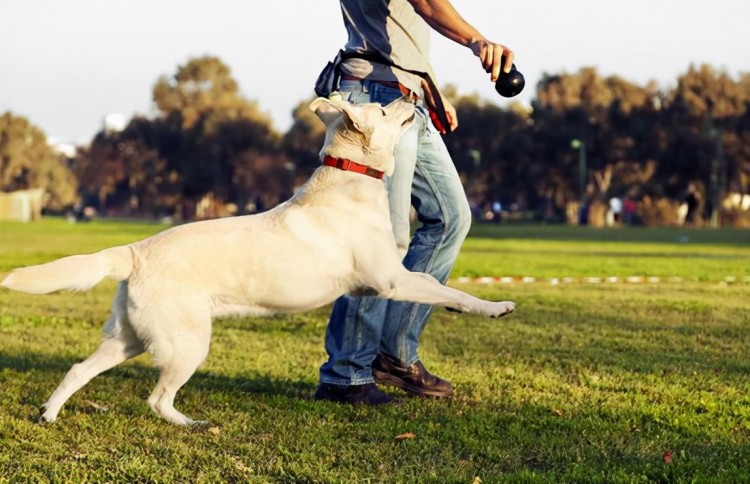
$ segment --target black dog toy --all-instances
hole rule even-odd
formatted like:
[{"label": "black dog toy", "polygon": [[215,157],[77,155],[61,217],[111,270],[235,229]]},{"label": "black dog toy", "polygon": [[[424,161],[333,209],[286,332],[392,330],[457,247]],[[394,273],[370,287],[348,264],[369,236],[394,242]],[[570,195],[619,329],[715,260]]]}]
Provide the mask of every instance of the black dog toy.
[{"label": "black dog toy", "polygon": [[[495,84],[496,91],[502,96],[508,98],[513,97],[521,93],[525,86],[525,79],[521,72],[517,70],[516,65],[512,64],[510,72],[505,73],[502,69]],[[502,65],[504,65],[505,57],[502,60]]]}]

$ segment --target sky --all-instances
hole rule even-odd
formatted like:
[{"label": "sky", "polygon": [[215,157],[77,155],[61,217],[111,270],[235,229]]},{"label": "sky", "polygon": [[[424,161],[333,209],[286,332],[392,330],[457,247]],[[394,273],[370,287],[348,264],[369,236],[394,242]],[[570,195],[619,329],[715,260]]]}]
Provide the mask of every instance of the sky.
[{"label": "sky", "polygon": [[[83,145],[101,128],[104,116],[115,113],[127,116],[154,114],[150,90],[161,75],[171,75],[192,56],[216,55],[230,67],[244,97],[257,101],[261,109],[270,114],[277,129],[283,132],[290,126],[293,107],[313,94],[312,86],[320,70],[345,43],[346,37],[337,0],[4,0],[0,5],[0,113],[8,111],[25,117],[51,137]],[[596,67],[602,75],[617,75],[642,85],[651,80],[668,89],[692,65],[708,64],[735,77],[750,70],[750,0],[453,0],[458,12],[487,38],[508,46],[516,53],[516,65],[526,78],[526,89],[516,99],[527,103],[534,97],[534,87],[544,73],[575,73],[582,67]],[[462,95],[474,93],[500,105],[504,104],[471,51],[433,32],[431,55],[439,85],[454,84]]]}]

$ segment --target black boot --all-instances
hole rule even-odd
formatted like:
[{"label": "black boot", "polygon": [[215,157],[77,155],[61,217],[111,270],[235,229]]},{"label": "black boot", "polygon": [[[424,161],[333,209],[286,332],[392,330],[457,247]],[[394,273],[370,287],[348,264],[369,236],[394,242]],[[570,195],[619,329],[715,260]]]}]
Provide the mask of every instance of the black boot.
[{"label": "black boot", "polygon": [[395,386],[414,396],[449,397],[453,391],[451,383],[429,373],[420,360],[408,366],[394,357],[379,353],[373,363],[373,375],[377,383]]}]

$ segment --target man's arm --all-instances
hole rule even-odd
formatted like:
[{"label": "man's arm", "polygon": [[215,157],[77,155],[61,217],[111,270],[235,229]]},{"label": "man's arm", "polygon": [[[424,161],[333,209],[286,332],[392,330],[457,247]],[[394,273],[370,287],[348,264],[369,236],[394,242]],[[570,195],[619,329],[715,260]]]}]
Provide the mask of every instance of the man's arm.
[{"label": "man's arm", "polygon": [[[475,55],[479,57],[485,71],[491,73],[491,80],[495,83],[500,73],[501,69],[507,73],[511,68],[514,58],[514,53],[504,45],[492,42],[487,39],[471,25],[463,19],[448,0],[408,0],[418,14],[435,30],[444,36],[460,44],[470,48]],[[503,55],[506,61],[501,65]]]}]

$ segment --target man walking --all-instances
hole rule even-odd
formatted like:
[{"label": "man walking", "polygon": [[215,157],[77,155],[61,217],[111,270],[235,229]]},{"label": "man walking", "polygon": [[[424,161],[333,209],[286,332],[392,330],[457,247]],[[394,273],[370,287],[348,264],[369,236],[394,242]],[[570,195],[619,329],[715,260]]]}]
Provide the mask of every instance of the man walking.
[{"label": "man walking", "polygon": [[[440,134],[456,130],[458,123],[455,110],[440,92],[429,59],[430,28],[470,49],[494,82],[502,71],[509,72],[515,54],[505,46],[488,40],[462,18],[448,0],[340,0],[348,40],[338,65],[337,90],[345,100],[354,103],[378,102],[385,105],[404,96],[416,104],[416,122],[396,146],[396,170],[385,182],[388,190],[392,224],[396,242],[404,254],[404,266],[413,271],[427,272],[445,284],[472,221],[469,205],[457,172]],[[325,347],[329,357],[320,369],[320,382],[315,398],[345,403],[382,404],[391,402],[391,397],[376,386],[375,382],[399,387],[411,395],[447,398],[452,392],[452,384],[426,371],[418,354],[419,339],[433,308],[428,305],[381,300],[377,298],[343,296],[335,302],[326,333]],[[409,213],[413,205],[421,225],[410,238]]]}]

